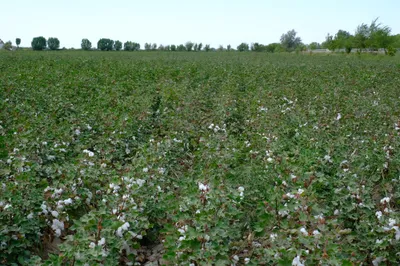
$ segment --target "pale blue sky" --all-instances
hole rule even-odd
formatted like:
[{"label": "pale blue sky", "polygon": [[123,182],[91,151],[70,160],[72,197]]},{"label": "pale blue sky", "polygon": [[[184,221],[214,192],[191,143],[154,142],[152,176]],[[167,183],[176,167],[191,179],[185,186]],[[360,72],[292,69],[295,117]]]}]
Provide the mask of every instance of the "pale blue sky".
[{"label": "pale blue sky", "polygon": [[360,23],[369,23],[377,16],[382,24],[390,26],[394,34],[400,33],[400,0],[383,0],[379,1],[363,0],[335,0],[331,1],[313,0],[298,1],[278,0],[219,1],[205,0],[192,1],[170,0],[164,1],[158,0],[146,1],[124,0],[116,1],[70,0],[66,1],[48,0],[11,0],[0,3],[0,39],[15,42],[15,37],[20,37],[22,41],[21,46],[29,46],[33,36],[59,37],[61,47],[71,47],[80,48],[81,38],[88,38],[94,47],[100,38],[105,37],[124,42],[128,40],[139,42],[143,48],[145,42],[161,44],[179,44],[188,41],[210,44],[214,47],[231,44],[235,48],[240,42],[257,42],[265,44],[279,41],[281,35],[291,29],[295,29],[305,44],[315,41],[323,42],[327,33],[335,34],[340,28],[352,33]]}]

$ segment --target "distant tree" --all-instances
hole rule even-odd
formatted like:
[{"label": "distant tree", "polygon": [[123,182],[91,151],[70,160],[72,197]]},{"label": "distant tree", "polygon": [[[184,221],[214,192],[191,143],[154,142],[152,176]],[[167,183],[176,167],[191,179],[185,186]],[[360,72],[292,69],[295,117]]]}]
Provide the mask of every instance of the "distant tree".
[{"label": "distant tree", "polygon": [[20,38],[16,38],[16,44],[19,49],[20,42],[21,44],[21,39]]},{"label": "distant tree", "polygon": [[147,51],[151,50],[151,44],[149,43],[145,43],[145,50]]},{"label": "distant tree", "polygon": [[160,44],[158,48],[159,51],[165,51],[165,49],[164,45]]},{"label": "distant tree", "polygon": [[224,51],[224,49],[222,45],[219,45],[218,49],[216,50],[221,52],[222,51]]},{"label": "distant tree", "polygon": [[36,37],[32,39],[31,45],[33,50],[42,50],[46,48],[46,39],[44,37],[40,36],[41,37]]},{"label": "distant tree", "polygon": [[211,49],[210,45],[208,44],[206,44],[204,48],[204,51],[209,52]]},{"label": "distant tree", "polygon": [[170,51],[171,50],[171,46],[170,45],[166,45],[165,48],[166,51]]},{"label": "distant tree", "polygon": [[60,40],[59,42],[58,38],[52,37],[50,37],[47,42],[48,48],[51,50],[55,50],[59,49],[60,44]]},{"label": "distant tree", "polygon": [[81,44],[81,46],[82,50],[86,50],[86,51],[91,49],[92,47],[92,46],[91,42],[87,39],[82,39]]},{"label": "distant tree", "polygon": [[202,43],[199,43],[197,49],[197,51],[201,51],[203,46]]},{"label": "distant tree", "polygon": [[400,34],[396,34],[398,35],[393,35],[392,38],[393,40],[392,47],[396,48],[400,48]]},{"label": "distant tree", "polygon": [[153,51],[157,50],[157,44],[155,43],[153,43],[151,47],[151,51],[152,49]]},{"label": "distant tree", "polygon": [[113,50],[114,42],[113,40],[107,38],[103,38],[99,40],[97,44],[97,48],[102,51],[111,51]]},{"label": "distant tree", "polygon": [[3,49],[11,51],[12,49],[12,43],[13,42],[9,41],[5,43],[3,47]]},{"label": "distant tree", "polygon": [[336,49],[336,45],[334,41],[333,36],[328,33],[326,37],[324,42],[321,45],[324,49],[328,49],[332,51],[334,51]]},{"label": "distant tree", "polygon": [[227,51],[231,51],[231,45],[229,45],[231,44],[227,45]]},{"label": "distant tree", "polygon": [[266,46],[263,45],[258,43],[257,41],[256,43],[252,43],[250,48],[251,50],[252,51],[257,52],[261,52],[266,51]]},{"label": "distant tree", "polygon": [[128,41],[124,43],[124,50],[127,51],[136,51],[140,50],[140,44],[138,43],[133,42],[129,41]]},{"label": "distant tree", "polygon": [[186,49],[185,45],[181,44],[177,47],[177,51],[186,51]]},{"label": "distant tree", "polygon": [[192,51],[194,44],[193,42],[189,41],[185,43],[186,52],[187,51]]},{"label": "distant tree", "polygon": [[281,43],[281,44],[284,49],[289,52],[294,51],[298,46],[302,44],[301,39],[301,38],[296,36],[297,34],[297,32],[293,29],[284,34],[283,33],[280,39]]},{"label": "distant tree", "polygon": [[116,51],[120,51],[122,48],[122,41],[121,43],[118,39],[117,42],[116,40],[114,44],[114,48]]},{"label": "distant tree", "polygon": [[176,45],[171,45],[170,48],[171,51],[176,51],[177,49]]},{"label": "distant tree", "polygon": [[357,27],[354,37],[354,45],[357,49],[358,47],[359,52],[367,47],[367,44],[369,36],[369,29],[368,25],[363,23]]},{"label": "distant tree", "polygon": [[280,43],[272,43],[265,46],[265,51],[271,53],[279,52],[283,51],[283,48],[282,48]]},{"label": "distant tree", "polygon": [[238,47],[237,45],[237,50],[241,52],[245,51],[249,51],[249,45],[246,43],[241,43]]},{"label": "distant tree", "polygon": [[313,42],[309,44],[308,47],[310,50],[315,50],[319,48],[320,46],[320,44],[316,42]]},{"label": "distant tree", "polygon": [[198,45],[196,42],[193,47],[193,51],[197,51],[198,49]]}]

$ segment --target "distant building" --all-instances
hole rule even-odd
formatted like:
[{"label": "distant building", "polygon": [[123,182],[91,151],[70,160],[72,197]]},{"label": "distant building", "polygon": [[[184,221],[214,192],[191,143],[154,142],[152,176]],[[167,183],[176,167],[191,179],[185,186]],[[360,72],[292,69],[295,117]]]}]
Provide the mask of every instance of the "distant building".
[{"label": "distant building", "polygon": [[0,49],[2,49],[4,45],[4,43],[0,38]]}]

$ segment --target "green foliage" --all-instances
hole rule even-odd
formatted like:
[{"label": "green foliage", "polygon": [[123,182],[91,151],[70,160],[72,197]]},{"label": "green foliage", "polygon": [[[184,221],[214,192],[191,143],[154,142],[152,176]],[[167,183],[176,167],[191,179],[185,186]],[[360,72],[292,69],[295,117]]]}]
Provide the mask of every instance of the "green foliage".
[{"label": "green foliage", "polygon": [[114,44],[114,50],[119,51],[122,49],[122,42],[121,42],[118,40],[116,40]]},{"label": "green foliage", "polygon": [[186,46],[182,44],[181,44],[177,46],[177,51],[186,51]]},{"label": "green foliage", "polygon": [[82,39],[81,44],[81,49],[86,51],[91,50],[92,46],[91,42],[87,39]]},{"label": "green foliage", "polygon": [[297,37],[297,32],[293,29],[282,35],[280,39],[282,48],[287,51],[290,52],[296,50],[297,47],[301,45],[302,45],[301,38],[299,37]]},{"label": "green foliage", "polygon": [[144,47],[146,51],[150,51],[151,49],[151,43],[145,43],[145,46]]},{"label": "green foliage", "polygon": [[59,49],[60,45],[60,40],[59,42],[58,38],[50,37],[47,42],[48,48],[51,50],[55,50]]},{"label": "green foliage", "polygon": [[186,52],[187,51],[192,51],[194,45],[195,44],[189,41],[185,43]]},{"label": "green foliage", "polygon": [[176,45],[171,45],[170,48],[171,51],[176,51],[177,49]]},{"label": "green foliage", "polygon": [[16,44],[18,48],[20,44],[21,43],[21,39],[20,38],[16,38]]},{"label": "green foliage", "polygon": [[237,46],[237,50],[240,52],[247,51],[249,51],[249,45],[246,43],[241,43],[241,44]]},{"label": "green foliage", "polygon": [[0,236],[0,265],[143,265],[159,256],[153,264],[182,265],[351,265],[399,264],[400,232],[400,156],[400,128],[398,107],[399,57],[341,56],[316,56],[257,53],[94,53],[82,51],[61,51],[56,54],[23,51],[16,53],[0,53],[0,86],[7,89],[0,91]]},{"label": "green foliage", "polygon": [[387,49],[387,55],[391,56],[395,56],[395,55],[397,51],[397,49],[392,47],[393,46],[389,46]]},{"label": "green foliage", "polygon": [[208,44],[206,44],[204,48],[204,51],[209,52],[211,49],[210,45]]},{"label": "green foliage", "polygon": [[46,48],[46,39],[44,37],[40,36],[41,37],[37,37],[33,38],[32,43],[31,41],[31,46],[33,50],[42,50]]},{"label": "green foliage", "polygon": [[202,43],[199,43],[197,49],[197,51],[201,51],[203,46]]},{"label": "green foliage", "polygon": [[12,50],[12,45],[11,41],[9,41],[5,43],[3,47],[3,49],[10,51]]},{"label": "green foliage", "polygon": [[315,50],[320,48],[320,44],[316,42],[313,42],[309,44],[309,49],[311,50]]},{"label": "green foliage", "polygon": [[231,51],[231,49],[232,49],[230,44],[228,44],[227,47],[227,51]]},{"label": "green foliage", "polygon": [[113,50],[114,42],[113,40],[105,38],[103,38],[99,40],[97,44],[97,49],[101,50],[102,51],[111,51]]}]

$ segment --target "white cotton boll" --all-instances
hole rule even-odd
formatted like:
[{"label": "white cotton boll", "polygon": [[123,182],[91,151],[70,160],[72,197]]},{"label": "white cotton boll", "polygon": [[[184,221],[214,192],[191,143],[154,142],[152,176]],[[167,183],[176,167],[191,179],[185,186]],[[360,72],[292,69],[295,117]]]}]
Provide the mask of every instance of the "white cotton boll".
[{"label": "white cotton boll", "polygon": [[246,265],[247,264],[250,262],[250,258],[245,258],[244,260]]},{"label": "white cotton boll", "polygon": [[179,237],[178,241],[180,241],[180,242],[185,240],[186,238],[186,236],[183,236]]},{"label": "white cotton boll", "polygon": [[270,163],[274,162],[274,159],[270,157],[266,160]]},{"label": "white cotton boll", "polygon": [[4,208],[4,210],[6,210],[12,207],[12,205],[10,204],[6,204]]},{"label": "white cotton boll", "polygon": [[181,228],[179,228],[178,231],[180,234],[184,234],[185,232],[185,230]]},{"label": "white cotton boll", "polygon": [[304,236],[308,236],[308,232],[307,231],[304,227],[300,229],[300,231]]},{"label": "white cotton boll", "polygon": [[336,119],[337,121],[341,119],[342,117],[340,113],[338,113]]},{"label": "white cotton boll", "polygon": [[123,237],[123,231],[121,227],[119,227],[116,232],[116,235],[121,238]]},{"label": "white cotton boll", "polygon": [[334,212],[335,217],[336,216],[340,214],[340,212],[337,208]]},{"label": "white cotton boll", "polygon": [[57,218],[59,214],[57,211],[52,211],[51,213],[53,217]]},{"label": "white cotton boll", "polygon": [[88,155],[89,157],[93,157],[94,156],[94,152],[90,151],[89,151]]},{"label": "white cotton boll", "polygon": [[297,194],[300,195],[304,193],[304,189],[300,189],[302,188],[298,189]]},{"label": "white cotton boll", "polygon": [[383,204],[391,202],[390,201],[390,197],[385,197],[381,199],[380,203]]},{"label": "white cotton boll", "polygon": [[105,244],[105,238],[104,237],[102,238],[98,241],[98,246],[101,246]]},{"label": "white cotton boll", "polygon": [[207,191],[208,189],[208,185],[203,184],[199,182],[198,185],[199,190],[202,191]]},{"label": "white cotton boll", "polygon": [[321,234],[318,230],[314,230],[313,233],[314,236],[317,236]]},{"label": "white cotton boll", "polygon": [[31,212],[27,217],[27,219],[32,219],[34,214]]},{"label": "white cotton boll", "polygon": [[143,172],[147,173],[149,170],[146,166],[144,169],[143,167]]},{"label": "white cotton boll", "polygon": [[73,202],[71,198],[67,198],[69,199],[64,200],[64,204],[67,205],[73,204],[71,203]]},{"label": "white cotton boll", "polygon": [[92,249],[96,247],[96,244],[93,242],[92,241],[89,245],[89,248],[93,248]]},{"label": "white cotton boll", "polygon": [[234,255],[232,259],[237,262],[239,261],[239,257],[236,255]]},{"label": "white cotton boll", "polygon": [[270,237],[271,241],[274,241],[276,239],[278,235],[276,233],[272,233],[271,235],[270,233]]},{"label": "white cotton boll", "polygon": [[157,188],[158,192],[162,192],[162,190],[160,186],[158,184]]},{"label": "white cotton boll", "polygon": [[79,129],[76,129],[75,131],[75,135],[80,135],[81,133]]},{"label": "white cotton boll", "polygon": [[126,222],[120,227],[125,231],[127,231],[130,226],[131,225],[127,222]]},{"label": "white cotton boll", "polygon": [[396,233],[395,237],[396,241],[400,240],[400,231],[398,227],[396,227],[398,226],[394,227],[396,231]]},{"label": "white cotton boll", "polygon": [[136,182],[139,186],[140,187],[144,186],[143,185],[146,181],[142,179],[137,179]]},{"label": "white cotton boll", "polygon": [[377,239],[376,242],[376,244],[382,244],[383,242],[383,240]]},{"label": "white cotton boll", "polygon": [[379,262],[380,264],[383,260],[383,258],[381,257],[377,257],[376,259],[372,261],[373,266],[379,266]]},{"label": "white cotton boll", "polygon": [[293,259],[292,264],[292,266],[305,266],[303,262],[301,262],[300,257],[301,256],[297,256]]},{"label": "white cotton boll", "polygon": [[396,224],[396,220],[395,219],[389,218],[389,226],[392,227]]},{"label": "white cotton boll", "polygon": [[244,192],[244,187],[240,186],[238,189],[239,192]]},{"label": "white cotton boll", "polygon": [[87,128],[88,130],[92,130],[92,127],[88,124],[87,123]]},{"label": "white cotton boll", "polygon": [[106,163],[102,163],[101,166],[101,168],[106,168],[107,164]]}]

